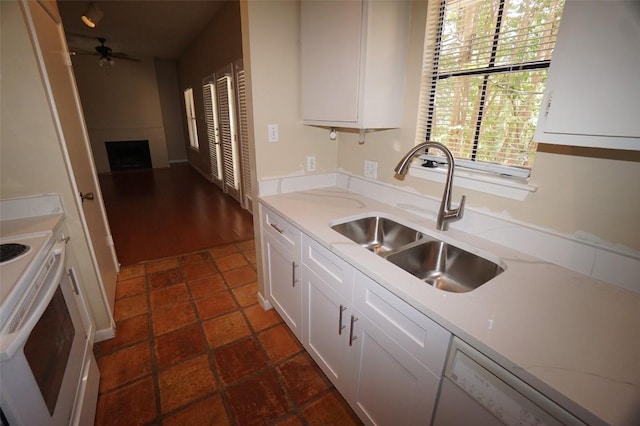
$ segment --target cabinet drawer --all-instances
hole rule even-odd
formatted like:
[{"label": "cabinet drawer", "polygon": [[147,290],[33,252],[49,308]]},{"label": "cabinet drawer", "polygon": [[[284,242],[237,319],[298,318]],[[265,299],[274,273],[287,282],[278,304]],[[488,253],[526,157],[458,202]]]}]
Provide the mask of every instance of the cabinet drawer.
[{"label": "cabinet drawer", "polygon": [[302,261],[306,266],[320,277],[332,288],[348,300],[352,300],[352,294],[354,282],[354,268],[349,264],[309,237],[303,234],[302,241]]},{"label": "cabinet drawer", "polygon": [[293,225],[271,210],[261,205],[262,209],[262,218],[263,232],[270,234],[287,249],[297,257],[299,256],[300,250],[301,232]]},{"label": "cabinet drawer", "polygon": [[451,333],[384,288],[362,273],[356,272],[355,280],[354,303],[355,307],[438,377],[442,376],[447,352],[451,338]]}]

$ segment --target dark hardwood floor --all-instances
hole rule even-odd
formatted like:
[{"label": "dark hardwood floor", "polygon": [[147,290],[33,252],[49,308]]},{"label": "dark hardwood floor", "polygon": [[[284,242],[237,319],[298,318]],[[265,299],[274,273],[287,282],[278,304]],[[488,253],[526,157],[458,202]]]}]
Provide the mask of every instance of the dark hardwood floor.
[{"label": "dark hardwood floor", "polygon": [[140,262],[184,254],[224,244],[253,239],[253,228],[252,215],[214,184],[207,180],[187,164],[179,164],[166,169],[159,169],[101,174],[99,178],[108,218],[112,233],[119,262],[124,266]]}]

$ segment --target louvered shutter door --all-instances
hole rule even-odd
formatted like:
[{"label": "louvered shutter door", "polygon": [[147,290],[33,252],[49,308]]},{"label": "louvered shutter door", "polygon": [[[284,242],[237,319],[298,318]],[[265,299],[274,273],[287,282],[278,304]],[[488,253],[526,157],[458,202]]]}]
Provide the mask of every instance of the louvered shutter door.
[{"label": "louvered shutter door", "polygon": [[248,127],[246,107],[246,90],[244,69],[239,69],[236,74],[236,80],[238,103],[238,115],[239,131],[242,171],[242,190],[245,204],[248,204],[247,200],[253,198],[252,185],[249,146]]},{"label": "louvered shutter door", "polygon": [[231,82],[230,76],[226,75],[216,80],[219,114],[220,138],[222,147],[224,180],[226,186],[230,187],[234,191],[238,191],[237,159],[237,155],[235,147],[234,110]]},{"label": "louvered shutter door", "polygon": [[220,152],[218,126],[217,107],[215,97],[215,90],[213,82],[208,82],[203,85],[203,89],[205,112],[205,120],[207,128],[207,134],[209,145],[209,152],[211,167],[211,177],[215,180],[221,181],[222,177],[221,175]]}]

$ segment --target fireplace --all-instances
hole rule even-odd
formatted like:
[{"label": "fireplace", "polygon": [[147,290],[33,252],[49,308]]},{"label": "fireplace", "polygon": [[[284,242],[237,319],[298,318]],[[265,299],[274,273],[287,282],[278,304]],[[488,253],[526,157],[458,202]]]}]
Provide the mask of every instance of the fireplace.
[{"label": "fireplace", "polygon": [[116,171],[142,169],[151,169],[152,165],[148,140],[135,140],[131,141],[109,141],[105,142],[109,163],[111,171]]}]

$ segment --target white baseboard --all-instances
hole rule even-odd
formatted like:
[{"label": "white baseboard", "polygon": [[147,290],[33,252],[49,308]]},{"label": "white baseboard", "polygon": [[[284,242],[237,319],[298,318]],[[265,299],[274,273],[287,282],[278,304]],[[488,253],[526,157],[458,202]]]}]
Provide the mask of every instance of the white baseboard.
[{"label": "white baseboard", "polygon": [[94,342],[96,343],[116,337],[115,336],[115,328],[111,327],[105,329],[97,330],[95,334]]},{"label": "white baseboard", "polygon": [[269,301],[265,298],[263,296],[259,291],[258,293],[258,299],[259,303],[262,307],[265,310],[269,310],[273,308],[273,307]]}]

